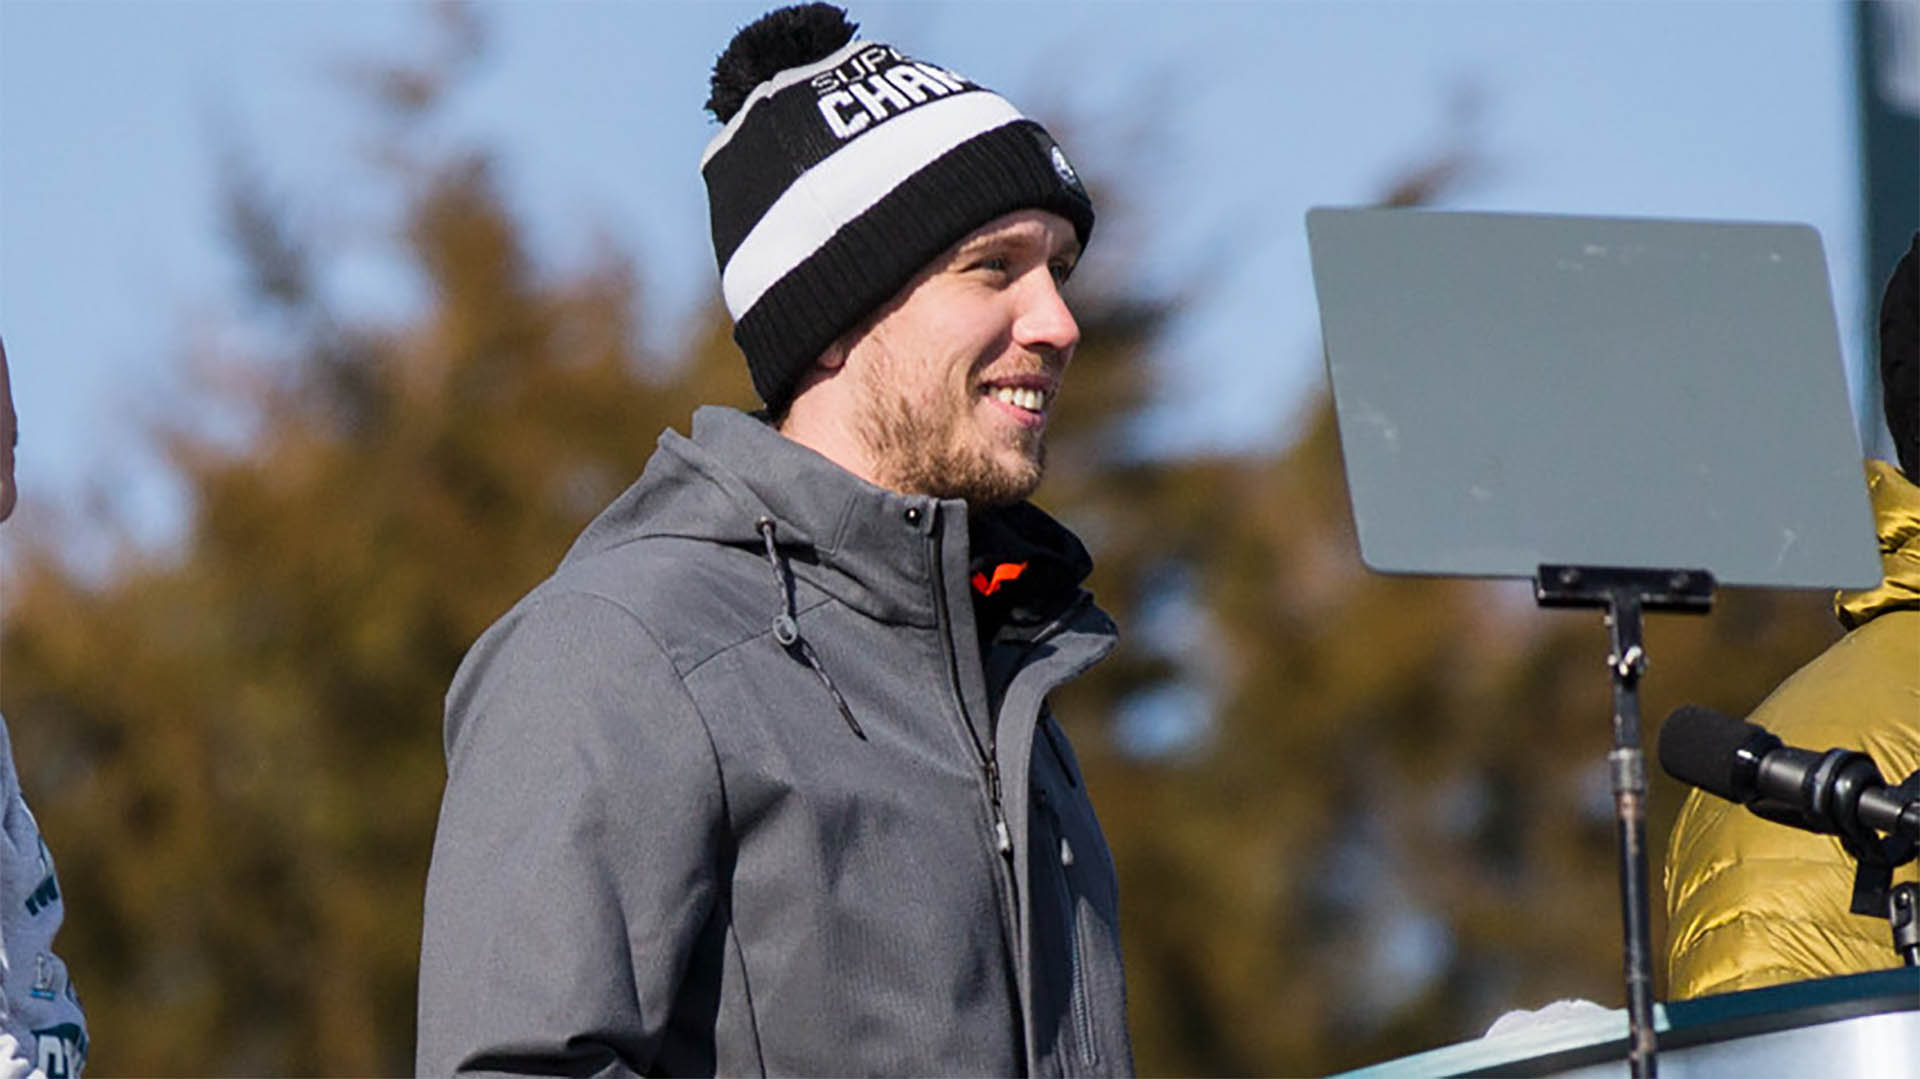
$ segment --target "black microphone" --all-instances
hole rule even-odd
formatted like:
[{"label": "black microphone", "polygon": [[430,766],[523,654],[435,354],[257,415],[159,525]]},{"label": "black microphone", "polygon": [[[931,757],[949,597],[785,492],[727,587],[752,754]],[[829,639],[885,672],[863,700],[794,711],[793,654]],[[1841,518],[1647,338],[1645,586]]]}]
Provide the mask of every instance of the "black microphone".
[{"label": "black microphone", "polygon": [[1780,739],[1758,726],[1691,704],[1677,709],[1663,722],[1657,751],[1661,767],[1671,776],[1721,798],[1744,805],[1761,817],[1819,833],[1864,838],[1862,827],[1920,842],[1920,801],[1885,783],[1870,758],[1856,751],[1835,748],[1822,753],[1782,745]]}]

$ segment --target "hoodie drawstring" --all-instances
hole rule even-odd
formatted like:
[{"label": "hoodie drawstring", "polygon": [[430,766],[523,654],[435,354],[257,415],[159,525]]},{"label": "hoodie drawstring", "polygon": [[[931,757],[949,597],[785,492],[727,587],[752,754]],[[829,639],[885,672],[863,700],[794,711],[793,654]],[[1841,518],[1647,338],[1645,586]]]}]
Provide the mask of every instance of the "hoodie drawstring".
[{"label": "hoodie drawstring", "polygon": [[767,559],[773,570],[782,610],[773,620],[772,631],[777,642],[808,665],[818,677],[832,698],[848,728],[863,741],[868,738],[853,715],[847,703],[818,659],[811,645],[799,633],[794,608],[794,591],[791,570],[775,544],[775,521],[763,516],[756,521],[756,527],[765,541]]}]

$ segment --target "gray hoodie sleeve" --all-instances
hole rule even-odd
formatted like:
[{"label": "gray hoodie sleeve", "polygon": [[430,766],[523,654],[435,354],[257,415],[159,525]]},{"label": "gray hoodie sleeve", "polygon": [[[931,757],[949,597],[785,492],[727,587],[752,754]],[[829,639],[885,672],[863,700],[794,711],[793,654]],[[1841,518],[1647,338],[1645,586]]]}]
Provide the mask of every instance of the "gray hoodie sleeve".
[{"label": "gray hoodie sleeve", "polygon": [[448,777],[426,890],[416,1066],[421,1073],[627,1074],[651,1070],[694,942],[711,915],[725,819],[717,764],[706,729],[668,659],[632,614],[603,597],[563,592],[535,597],[481,639],[454,682],[447,708]]}]

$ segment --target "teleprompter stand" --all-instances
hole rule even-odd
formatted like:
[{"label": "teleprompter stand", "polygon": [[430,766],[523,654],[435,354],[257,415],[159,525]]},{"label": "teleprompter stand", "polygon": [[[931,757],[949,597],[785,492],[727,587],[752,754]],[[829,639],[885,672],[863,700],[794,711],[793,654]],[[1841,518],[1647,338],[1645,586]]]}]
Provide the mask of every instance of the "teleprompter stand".
[{"label": "teleprompter stand", "polygon": [[1641,740],[1639,681],[1648,666],[1642,636],[1642,613],[1648,611],[1703,614],[1710,609],[1715,582],[1712,574],[1703,570],[1653,570],[1541,564],[1534,582],[1535,599],[1542,608],[1604,607],[1612,645],[1607,661],[1612,691],[1612,747],[1608,758],[1615,813],[1623,926],[1627,1008],[1630,1028],[1629,1061],[1633,1077],[1651,1077],[1657,1075],[1645,824],[1646,770]]}]

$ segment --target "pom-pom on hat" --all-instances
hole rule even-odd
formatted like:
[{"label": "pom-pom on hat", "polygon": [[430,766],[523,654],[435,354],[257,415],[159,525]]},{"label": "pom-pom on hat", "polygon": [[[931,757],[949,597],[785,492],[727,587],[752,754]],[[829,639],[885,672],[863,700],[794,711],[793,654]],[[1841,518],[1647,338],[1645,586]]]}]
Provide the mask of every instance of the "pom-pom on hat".
[{"label": "pom-pom on hat", "polygon": [[1044,129],[998,96],[952,71],[906,56],[890,45],[853,38],[857,28],[838,7],[816,2],[777,10],[742,29],[715,63],[708,109],[726,126],[707,146],[701,162],[723,295],[757,392],[772,411],[783,411],[798,381],[831,343],[894,295],[933,258],[982,224],[1015,210],[1038,207],[1070,220],[1084,248],[1094,223],[1091,201],[1063,151]]}]

